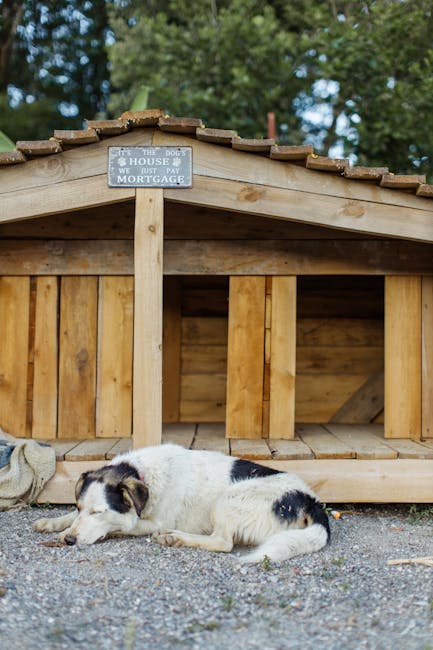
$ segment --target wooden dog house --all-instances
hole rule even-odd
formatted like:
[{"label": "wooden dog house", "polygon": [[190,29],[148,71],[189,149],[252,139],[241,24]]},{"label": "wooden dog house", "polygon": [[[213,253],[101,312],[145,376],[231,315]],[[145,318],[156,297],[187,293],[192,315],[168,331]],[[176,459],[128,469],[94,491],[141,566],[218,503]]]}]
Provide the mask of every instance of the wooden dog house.
[{"label": "wooden dog house", "polygon": [[[160,110],[125,114],[118,120],[88,123],[86,131],[56,131],[50,141],[18,142],[15,152],[0,155],[0,426],[12,434],[52,442],[58,457],[57,473],[40,495],[40,501],[72,502],[74,481],[83,470],[101,465],[121,450],[172,440],[192,448],[216,449],[301,474],[325,501],[428,502],[433,500],[433,189],[422,177],[393,175],[385,168],[351,167],[346,161],[315,156],[312,147],[279,146],[270,140],[245,140],[232,131],[209,129],[193,118],[166,118]],[[193,148],[193,183],[190,189],[113,188],[107,185],[107,150],[108,146],[188,146]]]}]

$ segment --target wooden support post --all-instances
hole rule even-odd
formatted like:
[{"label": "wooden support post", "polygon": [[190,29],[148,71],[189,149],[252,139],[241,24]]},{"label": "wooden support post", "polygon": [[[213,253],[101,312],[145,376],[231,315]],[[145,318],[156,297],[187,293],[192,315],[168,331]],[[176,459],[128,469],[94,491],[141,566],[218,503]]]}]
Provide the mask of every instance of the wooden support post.
[{"label": "wooden support post", "polygon": [[262,438],[262,430],[264,351],[265,311],[265,276],[230,277],[229,311],[228,344],[226,436],[230,438]]},{"label": "wooden support post", "polygon": [[433,438],[433,277],[426,276],[422,278],[422,438]]},{"label": "wooden support post", "polygon": [[421,433],[421,278],[413,276],[387,276],[385,280],[385,438],[409,438],[420,439]]},{"label": "wooden support post", "polygon": [[133,372],[133,448],[161,443],[162,435],[162,316],[163,308],[162,293],[163,221],[163,189],[136,189],[134,261],[134,349]]},{"label": "wooden support post", "polygon": [[295,276],[275,276],[272,283],[271,351],[270,398],[270,415],[269,438],[278,439],[292,439],[295,435],[295,385],[296,363],[296,296],[297,280]]}]

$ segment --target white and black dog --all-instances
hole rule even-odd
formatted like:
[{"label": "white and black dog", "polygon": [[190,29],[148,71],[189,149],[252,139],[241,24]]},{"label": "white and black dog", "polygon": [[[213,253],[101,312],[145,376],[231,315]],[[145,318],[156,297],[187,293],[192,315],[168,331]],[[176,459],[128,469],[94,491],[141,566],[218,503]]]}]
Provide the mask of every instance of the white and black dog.
[{"label": "white and black dog", "polygon": [[142,535],[152,534],[155,541],[166,546],[186,546],[216,552],[230,552],[235,544],[259,546],[240,559],[245,562],[259,562],[266,557],[277,562],[302,554],[320,550],[330,539],[328,516],[314,494],[302,480],[296,476],[241,459],[237,459],[217,452],[188,450],[176,445],[167,444],[132,451],[117,457],[109,464],[99,469],[86,472],[78,480],[76,490],[77,510],[60,517],[35,521],[34,529],[40,532],[62,532],[60,538],[68,544],[91,544],[111,534]]}]

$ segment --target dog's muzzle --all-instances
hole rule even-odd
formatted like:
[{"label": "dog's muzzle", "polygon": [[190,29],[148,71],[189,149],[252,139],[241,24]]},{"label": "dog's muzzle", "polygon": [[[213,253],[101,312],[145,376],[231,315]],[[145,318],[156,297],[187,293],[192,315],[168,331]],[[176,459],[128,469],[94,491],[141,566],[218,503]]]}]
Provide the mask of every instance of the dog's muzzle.
[{"label": "dog's muzzle", "polygon": [[72,535],[66,535],[64,539],[65,543],[68,545],[75,545],[77,540],[76,536]]}]

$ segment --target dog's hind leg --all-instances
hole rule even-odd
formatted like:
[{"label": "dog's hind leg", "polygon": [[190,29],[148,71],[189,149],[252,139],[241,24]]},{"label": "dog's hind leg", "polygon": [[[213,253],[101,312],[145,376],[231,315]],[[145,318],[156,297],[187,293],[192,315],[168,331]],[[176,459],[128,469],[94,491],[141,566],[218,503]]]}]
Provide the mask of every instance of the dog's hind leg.
[{"label": "dog's hind leg", "polygon": [[205,535],[186,533],[174,529],[173,531],[157,532],[153,534],[153,539],[161,545],[179,547],[189,547],[214,552],[230,552],[233,548],[233,540],[214,533],[210,535]]},{"label": "dog's hind leg", "polygon": [[58,517],[50,518],[41,518],[37,520],[33,524],[33,529],[38,532],[58,532],[63,531],[71,526],[75,519],[77,515],[77,510],[75,510],[70,513]]}]

